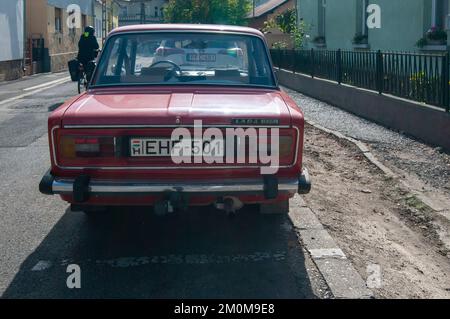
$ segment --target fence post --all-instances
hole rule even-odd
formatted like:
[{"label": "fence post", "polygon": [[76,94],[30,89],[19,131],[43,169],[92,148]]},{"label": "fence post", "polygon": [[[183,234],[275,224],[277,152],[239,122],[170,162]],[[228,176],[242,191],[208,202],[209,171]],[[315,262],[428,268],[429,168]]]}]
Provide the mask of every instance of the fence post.
[{"label": "fence post", "polygon": [[294,75],[296,72],[296,64],[295,49],[293,49],[289,52],[291,52],[292,58],[291,63],[292,61],[292,68],[291,68]]},{"label": "fence post", "polygon": [[336,53],[337,71],[337,80],[338,84],[341,84],[342,82],[342,53],[341,49],[338,49]]},{"label": "fence post", "polygon": [[381,94],[383,93],[384,81],[384,75],[383,56],[381,50],[378,50],[376,54],[376,85],[378,93]]},{"label": "fence post", "polygon": [[450,53],[446,52],[443,57],[442,60],[442,69],[441,73],[442,83],[442,99],[443,105],[445,108],[446,112],[450,112],[449,91],[449,80],[450,82],[449,75],[449,54]]},{"label": "fence post", "polygon": [[281,50],[283,49],[279,48],[278,51],[278,69],[281,70]]},{"label": "fence post", "polygon": [[315,64],[314,54],[314,50],[315,49],[311,48],[311,56],[310,54],[311,62],[311,77],[314,78],[315,72],[315,67],[314,63]]}]

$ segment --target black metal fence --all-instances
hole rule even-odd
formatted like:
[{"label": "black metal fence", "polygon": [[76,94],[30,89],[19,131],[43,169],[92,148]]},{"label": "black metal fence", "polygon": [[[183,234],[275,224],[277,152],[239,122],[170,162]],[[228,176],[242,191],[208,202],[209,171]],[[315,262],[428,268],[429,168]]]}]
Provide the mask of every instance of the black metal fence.
[{"label": "black metal fence", "polygon": [[272,59],[275,67],[309,75],[313,77],[317,77],[332,80],[337,82],[376,91],[381,94],[390,94],[403,98],[425,103],[442,108],[449,112],[450,101],[449,56],[448,52],[444,54],[429,54],[371,51],[360,52],[337,50],[276,50],[271,50]]}]

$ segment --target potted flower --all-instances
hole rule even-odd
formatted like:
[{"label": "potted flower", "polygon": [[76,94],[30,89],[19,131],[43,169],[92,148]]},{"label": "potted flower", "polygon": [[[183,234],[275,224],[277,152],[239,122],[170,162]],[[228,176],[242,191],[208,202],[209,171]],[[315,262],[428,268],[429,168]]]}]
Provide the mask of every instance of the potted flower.
[{"label": "potted flower", "polygon": [[422,49],[427,50],[446,50],[447,40],[447,32],[444,30],[436,27],[432,27],[425,33],[424,37],[423,37],[417,41],[416,46]]},{"label": "potted flower", "polygon": [[323,36],[317,36],[313,39],[312,43],[313,42],[316,47],[325,47],[326,45],[326,38]]},{"label": "potted flower", "polygon": [[368,49],[369,47],[368,40],[368,36],[360,33],[357,34],[356,33],[352,40],[353,47],[356,49]]},{"label": "potted flower", "polygon": [[427,31],[426,36],[427,40],[430,45],[442,45],[447,43],[447,32],[443,30],[436,27],[433,27]]}]

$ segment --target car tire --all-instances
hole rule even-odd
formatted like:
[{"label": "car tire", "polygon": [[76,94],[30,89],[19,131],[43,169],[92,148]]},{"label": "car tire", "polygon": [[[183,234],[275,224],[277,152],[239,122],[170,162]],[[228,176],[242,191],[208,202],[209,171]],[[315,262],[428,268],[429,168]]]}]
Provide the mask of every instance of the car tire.
[{"label": "car tire", "polygon": [[289,212],[289,200],[285,200],[277,202],[268,204],[260,204],[259,207],[259,211],[261,214],[268,215],[287,215]]}]

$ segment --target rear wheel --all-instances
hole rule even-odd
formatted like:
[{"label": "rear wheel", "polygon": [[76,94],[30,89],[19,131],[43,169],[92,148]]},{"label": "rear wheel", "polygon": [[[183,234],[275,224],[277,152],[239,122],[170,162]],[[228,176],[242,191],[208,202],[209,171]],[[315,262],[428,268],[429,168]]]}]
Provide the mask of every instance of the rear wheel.
[{"label": "rear wheel", "polygon": [[289,199],[285,200],[268,204],[260,204],[259,206],[259,210],[261,214],[274,215],[287,215],[289,212]]},{"label": "rear wheel", "polygon": [[80,94],[87,89],[87,81],[86,74],[83,72],[78,81],[78,93]]}]

